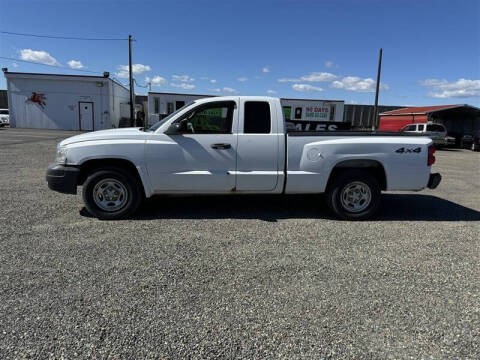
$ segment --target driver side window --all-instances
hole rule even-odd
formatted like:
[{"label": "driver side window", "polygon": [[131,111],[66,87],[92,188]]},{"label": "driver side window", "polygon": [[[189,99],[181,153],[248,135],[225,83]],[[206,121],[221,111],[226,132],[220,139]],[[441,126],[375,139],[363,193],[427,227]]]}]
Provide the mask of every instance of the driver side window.
[{"label": "driver side window", "polygon": [[232,127],[233,113],[235,104],[232,100],[227,102],[216,102],[197,107],[190,112],[181,120],[186,122],[183,133],[200,134],[231,133]]}]

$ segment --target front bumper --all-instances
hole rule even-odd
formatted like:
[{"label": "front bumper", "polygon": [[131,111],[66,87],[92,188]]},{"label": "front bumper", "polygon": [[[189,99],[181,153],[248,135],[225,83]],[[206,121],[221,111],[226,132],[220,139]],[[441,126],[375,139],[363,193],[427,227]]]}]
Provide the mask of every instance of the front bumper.
[{"label": "front bumper", "polygon": [[46,177],[49,189],[62,193],[71,194],[77,194],[77,180],[81,169],[74,167],[65,166],[57,164],[50,164],[47,170]]},{"label": "front bumper", "polygon": [[435,174],[430,174],[429,180],[427,186],[428,188],[433,189],[437,188],[440,183],[442,178],[440,174],[438,173],[433,173]]}]

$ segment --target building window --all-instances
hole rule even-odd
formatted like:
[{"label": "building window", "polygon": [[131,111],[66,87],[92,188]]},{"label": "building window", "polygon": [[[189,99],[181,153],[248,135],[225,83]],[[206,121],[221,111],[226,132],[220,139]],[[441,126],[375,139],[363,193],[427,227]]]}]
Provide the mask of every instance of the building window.
[{"label": "building window", "polygon": [[154,112],[155,114],[159,114],[160,112],[160,102],[158,97],[155,97],[154,100]]},{"label": "building window", "polygon": [[174,104],[170,102],[168,103],[167,104],[167,113],[168,115],[174,112]]},{"label": "building window", "polygon": [[291,120],[291,106],[285,106],[283,107],[284,119],[287,120]]},{"label": "building window", "polygon": [[176,110],[178,110],[182,108],[185,104],[185,101],[176,101],[175,106],[176,106]]},{"label": "building window", "polygon": [[336,106],[335,104],[330,104],[330,113],[329,120],[333,121],[335,120],[335,116]]},{"label": "building window", "polygon": [[270,133],[271,125],[270,106],[268,102],[250,101],[245,102],[244,109],[244,133]]},{"label": "building window", "polygon": [[295,115],[294,113],[295,119],[302,119],[302,108],[300,107],[296,107],[295,110]]}]

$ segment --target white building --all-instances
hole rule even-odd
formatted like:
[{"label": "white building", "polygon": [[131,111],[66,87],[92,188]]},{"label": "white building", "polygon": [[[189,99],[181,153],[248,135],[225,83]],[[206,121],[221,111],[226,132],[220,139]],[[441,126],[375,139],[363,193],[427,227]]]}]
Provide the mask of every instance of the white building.
[{"label": "white building", "polygon": [[93,131],[118,127],[121,117],[129,117],[129,90],[122,85],[109,78],[107,73],[103,76],[66,75],[53,74],[23,73],[3,71],[7,81],[8,99],[10,114],[10,127]]},{"label": "white building", "polygon": [[[329,130],[328,126],[334,122],[335,128],[330,127],[330,130],[339,130],[347,127],[351,124],[343,123],[344,101],[336,100],[298,99],[281,98],[285,119],[289,128],[300,130]],[[212,97],[212,95],[189,94],[150,92],[148,94],[148,125],[150,125],[179,109],[187,103],[194,100],[207,97]]]}]

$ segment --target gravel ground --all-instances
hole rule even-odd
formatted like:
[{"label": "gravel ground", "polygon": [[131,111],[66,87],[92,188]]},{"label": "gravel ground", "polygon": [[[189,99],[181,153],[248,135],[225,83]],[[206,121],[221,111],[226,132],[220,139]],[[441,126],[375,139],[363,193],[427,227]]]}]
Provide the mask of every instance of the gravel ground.
[{"label": "gravel ground", "polygon": [[56,142],[70,133],[6,129],[0,131],[0,221],[0,358],[326,358],[480,358],[480,197],[478,189],[480,170],[480,154],[461,150],[438,151],[435,169],[443,174],[443,181],[438,189],[414,193],[390,193],[385,195],[382,212],[376,221],[344,222],[330,218],[320,197],[158,197],[145,204],[134,220],[103,222],[88,216],[79,196],[63,195],[48,190],[44,178],[47,165],[53,158]]}]

